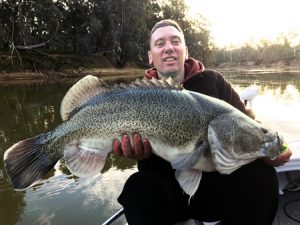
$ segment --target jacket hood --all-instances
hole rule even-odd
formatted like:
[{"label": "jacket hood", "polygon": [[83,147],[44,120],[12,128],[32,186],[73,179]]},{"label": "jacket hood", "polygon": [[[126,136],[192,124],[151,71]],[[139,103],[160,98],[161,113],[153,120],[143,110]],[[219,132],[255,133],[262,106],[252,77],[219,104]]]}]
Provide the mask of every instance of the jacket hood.
[{"label": "jacket hood", "polygon": [[[201,62],[189,57],[185,62],[184,66],[185,76],[184,82],[194,76],[204,71],[205,67],[204,66]],[[149,79],[150,79],[153,77],[157,79],[159,78],[158,76],[157,69],[155,68],[151,68],[147,70],[146,69],[144,76]]]}]

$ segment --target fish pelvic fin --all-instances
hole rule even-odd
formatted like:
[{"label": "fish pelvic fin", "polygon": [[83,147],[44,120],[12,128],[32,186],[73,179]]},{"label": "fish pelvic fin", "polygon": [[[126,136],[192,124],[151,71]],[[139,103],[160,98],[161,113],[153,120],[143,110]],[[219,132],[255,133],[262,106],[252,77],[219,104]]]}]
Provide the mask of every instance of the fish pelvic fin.
[{"label": "fish pelvic fin", "polygon": [[190,200],[197,190],[200,184],[200,183],[202,176],[202,171],[194,169],[190,169],[192,170],[181,170],[183,171],[177,170],[175,172],[175,176],[182,189],[183,189],[185,193],[189,195],[190,197],[189,202]]},{"label": "fish pelvic fin", "polygon": [[21,141],[17,143],[11,147],[5,152],[4,157],[4,166],[13,186],[14,190],[24,190],[38,183],[47,174],[50,169],[54,167],[55,163],[58,161],[59,157],[52,158],[50,159],[44,152],[45,146],[42,141],[43,133],[42,135],[32,138]]},{"label": "fish pelvic fin", "polygon": [[100,142],[98,146],[102,146],[101,148],[89,146],[88,143],[89,141],[86,142],[82,141],[73,141],[65,146],[64,151],[64,158],[67,166],[70,171],[75,175],[81,177],[90,177],[95,175],[101,171],[105,165],[108,154],[111,150],[111,146],[103,146]]},{"label": "fish pelvic fin", "polygon": [[97,95],[105,92],[109,89],[106,83],[102,80],[95,76],[89,75],[87,75],[72,86],[63,98],[60,109],[60,113],[63,121],[68,120],[71,116],[73,111],[74,111],[82,105],[88,100],[93,97]]}]

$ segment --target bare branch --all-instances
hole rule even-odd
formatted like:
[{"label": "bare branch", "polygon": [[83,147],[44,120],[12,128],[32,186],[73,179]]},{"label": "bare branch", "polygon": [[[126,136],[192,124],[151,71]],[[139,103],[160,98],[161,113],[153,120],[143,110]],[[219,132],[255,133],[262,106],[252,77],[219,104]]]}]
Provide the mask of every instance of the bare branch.
[{"label": "bare branch", "polygon": [[15,48],[23,50],[31,50],[37,48],[43,47],[44,46],[50,42],[51,42],[53,38],[54,38],[58,31],[60,23],[59,25],[59,21],[57,17],[56,20],[57,23],[55,31],[50,38],[51,39],[49,39],[46,41],[38,44],[27,46],[23,46],[19,45],[15,46]]},{"label": "bare branch", "polygon": [[[15,21],[13,16],[12,21],[12,27],[11,42],[10,46],[11,52],[10,57],[12,65],[14,65],[13,58],[13,54],[15,50],[16,52],[17,53],[20,64],[22,65],[22,59],[19,53],[14,44],[14,37]],[[12,8],[14,11],[13,7]]]}]

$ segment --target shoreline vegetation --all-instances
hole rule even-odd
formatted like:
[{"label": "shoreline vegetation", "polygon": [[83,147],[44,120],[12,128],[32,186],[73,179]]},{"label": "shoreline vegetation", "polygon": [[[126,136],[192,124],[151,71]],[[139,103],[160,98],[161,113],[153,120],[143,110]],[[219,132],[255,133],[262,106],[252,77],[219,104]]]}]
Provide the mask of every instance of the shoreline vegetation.
[{"label": "shoreline vegetation", "polygon": [[[145,65],[140,65],[132,63],[125,66],[126,67],[120,68],[114,67],[112,64],[104,63],[95,64],[86,66],[74,66],[74,69],[69,64],[69,68],[60,69],[56,71],[54,70],[49,70],[45,69],[40,71],[33,71],[29,70],[19,71],[0,71],[0,83],[10,83],[14,81],[24,82],[29,81],[56,81],[70,79],[77,79],[90,74],[101,78],[107,80],[112,79],[125,78],[132,79],[144,76],[144,70],[150,67]],[[293,60],[295,61],[278,61],[271,64],[263,64],[257,65],[253,62],[238,63],[224,63],[217,66],[206,66],[206,68],[214,69],[219,71],[222,73],[228,73],[232,72],[236,73],[240,72],[252,74],[258,72],[270,73],[277,72],[300,72],[300,61]]]},{"label": "shoreline vegetation", "polygon": [[89,74],[107,78],[124,76],[123,77],[143,75],[140,71],[148,67],[149,34],[154,24],[162,19],[171,18],[179,23],[180,27],[184,27],[186,45],[189,49],[189,55],[203,62],[206,67],[222,71],[261,70],[265,71],[282,70],[295,70],[300,71],[300,44],[297,40],[297,32],[280,33],[275,42],[265,39],[256,42],[251,40],[239,46],[218,47],[214,42],[210,28],[210,22],[202,15],[191,16],[187,13],[189,8],[183,0],[174,1],[174,0],[117,1],[112,4],[110,0],[104,0],[97,3],[86,1],[18,1],[3,1],[0,10],[0,34],[4,37],[0,39],[0,79],[1,83],[16,80],[58,80],[76,78]]},{"label": "shoreline vegetation", "polygon": [[26,71],[22,72],[0,73],[0,81],[6,81],[8,82],[14,80],[56,80],[72,78],[78,78],[83,77],[87,75],[92,75],[103,78],[109,79],[109,77],[132,77],[143,76],[145,68],[124,68],[120,69],[116,68],[79,68],[74,70],[70,69],[67,69],[59,71],[42,71],[38,72]]}]

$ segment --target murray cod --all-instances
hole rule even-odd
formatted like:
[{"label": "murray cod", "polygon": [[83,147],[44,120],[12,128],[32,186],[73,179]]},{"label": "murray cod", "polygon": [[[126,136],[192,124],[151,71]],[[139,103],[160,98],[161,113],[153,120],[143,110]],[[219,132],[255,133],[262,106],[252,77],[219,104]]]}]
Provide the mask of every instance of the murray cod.
[{"label": "murray cod", "polygon": [[266,156],[274,158],[279,154],[283,140],[281,136],[245,115],[224,101],[191,91],[186,90],[171,80],[139,79],[129,84],[120,84],[109,87],[100,79],[89,74],[72,86],[63,99],[61,106],[61,115],[63,122],[53,130],[19,142],[10,147],[4,154],[4,165],[13,185],[16,190],[26,189],[40,181],[62,156],[68,168],[72,173],[78,176],[85,176],[94,175],[100,172],[104,166],[107,156],[112,150],[112,143],[114,139],[121,139],[122,135],[126,133],[130,134],[137,133],[150,141],[153,153],[170,162],[175,171],[176,178],[184,191],[191,196],[196,192],[201,179],[202,171],[218,171],[223,174],[229,174],[244,165],[260,157]]}]

